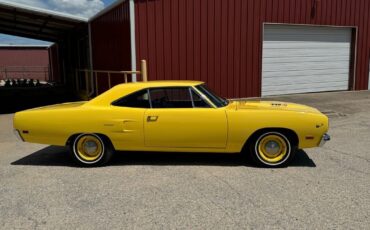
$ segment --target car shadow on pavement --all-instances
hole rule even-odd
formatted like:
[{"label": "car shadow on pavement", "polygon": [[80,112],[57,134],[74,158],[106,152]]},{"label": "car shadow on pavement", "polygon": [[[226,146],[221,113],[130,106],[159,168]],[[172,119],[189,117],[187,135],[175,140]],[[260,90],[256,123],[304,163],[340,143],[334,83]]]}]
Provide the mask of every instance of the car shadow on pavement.
[{"label": "car shadow on pavement", "polygon": [[[255,167],[251,160],[245,158],[245,154],[195,153],[174,153],[152,152],[117,152],[107,166],[138,165],[187,165],[219,166],[240,166]],[[46,166],[55,166],[78,167],[70,156],[67,147],[49,146],[11,163],[13,165],[23,165]],[[316,165],[303,150],[299,150],[296,154],[295,158],[289,165],[289,167],[316,167]]]},{"label": "car shadow on pavement", "polygon": [[54,146],[48,146],[31,154],[24,157],[11,163],[11,165],[23,165],[46,166],[65,166],[76,167],[76,165],[73,161],[69,155],[68,150],[66,147]]}]

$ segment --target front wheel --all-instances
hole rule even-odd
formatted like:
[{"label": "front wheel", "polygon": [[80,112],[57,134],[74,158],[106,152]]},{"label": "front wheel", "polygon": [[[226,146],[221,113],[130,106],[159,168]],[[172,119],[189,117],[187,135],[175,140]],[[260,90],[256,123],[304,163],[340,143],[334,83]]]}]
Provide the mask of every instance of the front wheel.
[{"label": "front wheel", "polygon": [[286,136],[280,132],[272,131],[263,133],[255,138],[252,142],[250,146],[250,151],[255,162],[260,165],[267,167],[282,167],[288,164],[292,158],[294,154],[295,148],[292,144],[291,140]]},{"label": "front wheel", "polygon": [[99,166],[107,163],[110,159],[114,151],[112,146],[109,140],[96,134],[79,134],[73,141],[71,148],[71,152],[72,156],[79,165],[86,166]]}]

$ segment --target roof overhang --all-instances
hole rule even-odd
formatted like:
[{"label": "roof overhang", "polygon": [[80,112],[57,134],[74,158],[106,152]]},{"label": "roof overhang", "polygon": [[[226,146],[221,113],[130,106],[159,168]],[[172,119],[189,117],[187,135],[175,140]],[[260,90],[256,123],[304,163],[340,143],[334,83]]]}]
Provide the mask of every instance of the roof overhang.
[{"label": "roof overhang", "polygon": [[7,2],[0,2],[0,33],[36,39],[53,42],[59,41],[70,31],[79,26],[87,26],[88,19],[71,15],[38,8],[26,6],[26,5]]},{"label": "roof overhang", "polygon": [[127,0],[117,0],[111,4],[107,7],[102,10],[88,19],[89,23],[90,22],[98,18],[107,13],[122,3],[126,1]]},{"label": "roof overhang", "polygon": [[46,49],[50,47],[51,46],[53,45],[33,45],[17,44],[8,44],[10,45],[6,44],[0,44],[0,50],[9,49]]}]

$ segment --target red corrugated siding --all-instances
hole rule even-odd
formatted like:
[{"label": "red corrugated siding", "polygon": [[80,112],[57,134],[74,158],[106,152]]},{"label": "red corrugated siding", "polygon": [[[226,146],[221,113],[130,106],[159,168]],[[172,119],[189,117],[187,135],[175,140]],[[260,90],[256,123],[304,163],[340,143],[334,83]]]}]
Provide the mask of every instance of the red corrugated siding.
[{"label": "red corrugated siding", "polygon": [[144,59],[148,60],[149,79],[191,79],[207,81],[210,87],[227,97],[239,97],[260,96],[261,87],[262,47],[262,23],[285,23],[348,26],[358,27],[358,32],[355,70],[355,90],[367,89],[370,37],[370,5],[368,0],[263,0],[157,0],[136,0],[135,5],[137,61]]},{"label": "red corrugated siding", "polygon": [[47,48],[0,48],[0,66],[48,66],[49,62],[48,57],[48,52]]},{"label": "red corrugated siding", "polygon": [[[92,55],[93,57],[93,68],[96,70],[131,70],[130,22],[129,9],[129,2],[126,1],[91,22]],[[101,75],[98,77],[99,93],[100,93],[108,89],[108,80],[106,75]],[[112,76],[112,85],[118,84],[123,82],[123,75]]]},{"label": "red corrugated siding", "polygon": [[[49,65],[49,53],[47,47],[39,47],[41,48],[34,47],[30,48],[26,47],[2,47],[0,50],[0,69],[6,68],[6,67],[10,68],[12,72],[6,74],[6,78],[12,78],[16,79],[19,78],[23,78],[45,80],[49,80],[49,75],[48,71]],[[0,72],[0,79],[5,78],[5,73]],[[23,66],[25,68],[19,68]]]}]

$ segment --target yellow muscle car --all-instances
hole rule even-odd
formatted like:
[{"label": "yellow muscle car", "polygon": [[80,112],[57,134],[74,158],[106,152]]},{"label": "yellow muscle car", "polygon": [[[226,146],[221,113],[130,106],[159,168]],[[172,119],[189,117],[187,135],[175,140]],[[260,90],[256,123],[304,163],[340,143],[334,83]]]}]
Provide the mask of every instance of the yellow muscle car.
[{"label": "yellow muscle car", "polygon": [[73,157],[79,164],[87,166],[97,166],[108,162],[115,150],[126,151],[195,152],[230,153],[246,153],[256,161],[259,165],[269,167],[280,167],[288,164],[297,149],[307,148],[320,146],[331,138],[326,134],[328,127],[328,117],[321,113],[317,109],[302,105],[282,102],[235,100],[227,100],[218,96],[208,89],[203,82],[191,81],[153,81],[132,83],[118,85],[89,101],[59,104],[17,112],[14,117],[14,127],[16,135],[24,141],[52,145],[69,146]]}]

